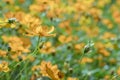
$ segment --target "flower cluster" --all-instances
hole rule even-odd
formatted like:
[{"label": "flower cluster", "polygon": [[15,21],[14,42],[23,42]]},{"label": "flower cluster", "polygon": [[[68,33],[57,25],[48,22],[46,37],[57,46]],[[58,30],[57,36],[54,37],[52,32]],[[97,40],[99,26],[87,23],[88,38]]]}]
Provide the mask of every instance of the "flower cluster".
[{"label": "flower cluster", "polygon": [[5,80],[50,80],[48,79],[55,80],[111,80],[109,79],[119,80],[120,72],[120,61],[119,57],[120,53],[120,0],[0,0],[0,79]]}]

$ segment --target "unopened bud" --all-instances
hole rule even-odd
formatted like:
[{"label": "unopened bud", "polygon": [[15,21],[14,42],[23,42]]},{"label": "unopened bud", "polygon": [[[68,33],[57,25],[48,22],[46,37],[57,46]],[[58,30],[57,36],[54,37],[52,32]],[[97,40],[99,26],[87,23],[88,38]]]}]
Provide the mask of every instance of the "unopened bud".
[{"label": "unopened bud", "polygon": [[19,21],[15,18],[9,18],[8,21],[9,24],[13,24],[14,23]]}]

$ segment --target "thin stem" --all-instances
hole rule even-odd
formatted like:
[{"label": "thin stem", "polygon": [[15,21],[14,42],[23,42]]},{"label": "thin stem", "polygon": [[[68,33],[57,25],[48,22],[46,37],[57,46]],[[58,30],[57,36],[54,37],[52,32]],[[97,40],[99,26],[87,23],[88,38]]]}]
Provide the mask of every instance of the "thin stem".
[{"label": "thin stem", "polygon": [[[39,45],[40,37],[38,37],[37,45],[35,49],[31,54],[32,55],[36,55],[34,54],[38,52],[36,52],[38,49]],[[22,70],[19,72],[15,79],[16,80],[22,72],[27,66],[29,62],[27,63],[26,63]],[[28,56],[27,58],[29,58]]]},{"label": "thin stem", "polygon": [[17,78],[21,75],[23,71],[27,66],[29,63],[28,61],[19,73],[18,73],[15,79],[16,80],[17,80]]},{"label": "thin stem", "polygon": [[[32,53],[28,55],[26,59],[30,57],[31,56],[36,55],[37,52],[39,47],[40,37],[38,37],[38,39],[36,47]],[[17,78],[16,76],[15,80],[17,79],[18,76],[19,78],[19,76],[28,64],[29,63],[25,64],[25,65],[22,70],[18,73]],[[24,60],[19,62],[14,66],[14,70],[19,64],[22,64],[20,63],[25,61]]]},{"label": "thin stem", "polygon": [[84,58],[84,53],[82,53],[82,54],[79,61],[81,62],[79,63],[81,63],[83,56]]},{"label": "thin stem", "polygon": [[[36,51],[38,50],[39,46],[40,37],[38,37],[37,45],[33,52],[32,53],[28,55],[26,59],[30,57],[31,56],[35,55]],[[18,62],[14,67],[14,68],[22,62],[25,60]]]}]

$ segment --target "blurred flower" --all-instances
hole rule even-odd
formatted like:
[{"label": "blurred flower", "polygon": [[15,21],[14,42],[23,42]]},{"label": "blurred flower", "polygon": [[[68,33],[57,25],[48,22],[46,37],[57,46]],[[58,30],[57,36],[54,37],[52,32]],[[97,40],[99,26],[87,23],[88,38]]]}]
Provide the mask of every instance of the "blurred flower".
[{"label": "blurred flower", "polygon": [[87,57],[83,57],[81,61],[80,62],[81,64],[92,63],[93,61],[93,59]]},{"label": "blurred flower", "polygon": [[43,76],[47,76],[51,78],[53,80],[60,80],[65,76],[61,76],[61,74],[59,73],[61,73],[59,69],[58,70],[57,65],[54,65],[54,66],[49,62],[42,61],[40,67],[41,72]]},{"label": "blurred flower", "polygon": [[98,26],[88,27],[90,26],[83,26],[82,25],[81,30],[85,31],[89,38],[90,37],[94,37],[98,36],[99,32],[99,30]]},{"label": "blurred flower", "polygon": [[109,32],[105,32],[101,37],[103,38],[101,39],[111,39],[116,37],[116,35]]},{"label": "blurred flower", "polygon": [[67,80],[80,80],[78,78],[68,77]]},{"label": "blurred flower", "polygon": [[[42,22],[41,21],[38,17],[34,17],[34,16],[30,14],[26,14],[22,17],[21,24],[26,26],[28,28],[33,28],[38,26],[41,25]],[[22,14],[21,13],[21,15],[22,15]],[[24,18],[24,16],[25,16],[25,17]]]},{"label": "blurred flower", "polygon": [[51,29],[47,29],[49,28],[47,27],[37,26],[39,27],[30,28],[26,29],[27,35],[30,36],[35,36],[35,35],[43,37],[48,37],[53,36],[53,37],[57,34],[50,34],[54,31],[54,27],[52,25]]},{"label": "blurred flower", "polygon": [[108,4],[112,1],[111,0],[107,0],[105,1],[99,0],[97,4],[98,7],[102,8],[106,7],[104,6]]},{"label": "blurred flower", "polygon": [[110,56],[110,54],[106,49],[104,44],[100,42],[96,42],[98,43],[95,43],[95,47],[97,48],[98,53],[103,54],[101,55],[108,57],[106,56]]},{"label": "blurred flower", "polygon": [[32,71],[35,71],[38,70],[36,71],[40,70],[40,66],[38,65],[32,67]]},{"label": "blurred flower", "polygon": [[117,74],[120,75],[120,66],[117,70]]},{"label": "blurred flower", "polygon": [[0,64],[0,73],[1,71],[6,72],[10,71],[9,66],[8,68],[8,63],[4,61],[1,63]]},{"label": "blurred flower", "polygon": [[107,57],[108,56],[110,56],[110,54],[106,49],[102,49],[98,51],[100,52],[98,53],[100,53]]},{"label": "blurred flower", "polygon": [[43,44],[43,48],[40,49],[41,54],[42,53],[45,53],[50,54],[55,52],[55,48],[52,46],[51,42],[45,42],[47,43]]},{"label": "blurred flower", "polygon": [[27,38],[22,38],[21,36],[21,38],[14,36],[10,37],[6,36],[2,36],[2,38],[4,41],[5,42],[9,44],[10,49],[9,54],[10,54],[10,58],[12,58],[14,60],[19,61],[19,59],[22,60],[20,59],[25,60],[26,59],[26,55],[21,53],[26,53],[30,52],[29,48],[31,44],[30,40]]},{"label": "blurred flower", "polygon": [[117,9],[117,11],[113,12],[113,17],[115,20],[115,22],[119,24],[120,22],[120,13]]},{"label": "blurred flower", "polygon": [[89,12],[92,17],[93,17],[94,21],[98,22],[99,21],[101,20],[101,16],[103,12],[102,11],[102,10],[96,7],[93,7],[89,9]]},{"label": "blurred flower", "polygon": [[83,15],[84,16],[81,16],[79,23],[81,25],[88,25],[92,22],[91,21],[90,17],[87,17]]},{"label": "blurred flower", "polygon": [[0,55],[1,57],[5,57],[7,53],[6,51],[0,50]]},{"label": "blurred flower", "polygon": [[66,21],[61,21],[63,22],[59,23],[59,27],[63,29],[65,29],[65,30],[69,35],[71,33],[72,29],[70,25],[70,20],[64,20]]},{"label": "blurred flower", "polygon": [[67,43],[72,41],[73,39],[73,37],[71,36],[60,35],[58,39],[61,43]]},{"label": "blurred flower", "polygon": [[112,29],[113,27],[113,26],[112,22],[108,19],[103,19],[102,22],[109,28],[107,29]]},{"label": "blurred flower", "polygon": [[[12,37],[2,36],[3,40],[8,43],[11,48],[11,51],[15,52],[18,51],[25,52],[29,52],[29,48],[31,43],[30,43],[29,39],[25,38],[21,38],[14,36]],[[26,39],[27,42],[25,42]]]},{"label": "blurred flower", "polygon": [[106,80],[110,80],[111,76],[109,75],[105,75],[104,78]]},{"label": "blurred flower", "polygon": [[20,3],[24,3],[26,1],[24,0],[19,0]]},{"label": "blurred flower", "polygon": [[112,64],[116,64],[117,60],[113,58],[112,58],[108,61]]},{"label": "blurred flower", "polygon": [[78,43],[80,44],[75,44],[74,47],[77,52],[82,50],[84,48],[85,44],[83,43]]},{"label": "blurred flower", "polygon": [[20,11],[16,12],[6,12],[5,14],[5,18],[9,19],[12,18],[16,18],[20,23],[24,18],[24,16],[26,16],[24,12]]}]

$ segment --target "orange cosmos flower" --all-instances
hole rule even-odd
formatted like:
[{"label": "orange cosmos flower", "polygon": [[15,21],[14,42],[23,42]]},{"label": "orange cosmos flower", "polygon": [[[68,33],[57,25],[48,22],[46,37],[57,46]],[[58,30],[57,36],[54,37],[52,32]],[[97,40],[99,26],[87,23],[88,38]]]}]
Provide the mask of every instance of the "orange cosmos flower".
[{"label": "orange cosmos flower", "polygon": [[0,50],[0,56],[5,57],[7,53],[6,51]]},{"label": "orange cosmos flower", "polygon": [[6,72],[10,71],[9,66],[8,68],[8,63],[4,61],[0,64],[0,73],[1,71]]},{"label": "orange cosmos flower", "polygon": [[93,61],[93,59],[86,57],[85,57],[81,60],[81,64],[90,63],[94,62]]},{"label": "orange cosmos flower", "polygon": [[41,72],[43,76],[48,76],[49,77],[53,80],[61,80],[63,77],[63,75],[58,68],[57,65],[54,65],[54,66],[49,62],[42,61],[40,66]]},{"label": "orange cosmos flower", "polygon": [[40,49],[40,52],[50,54],[50,53],[54,53],[55,52],[55,48],[53,47],[51,42],[45,42],[47,43],[43,44],[44,47]]},{"label": "orange cosmos flower", "polygon": [[47,36],[45,37],[55,36],[57,34],[51,34],[54,30],[54,29],[53,25],[51,29],[50,29],[47,27],[38,26],[38,27],[33,28],[35,29],[31,28],[30,28],[25,31],[29,34],[26,35],[31,36],[36,36],[34,35],[43,37]]}]

